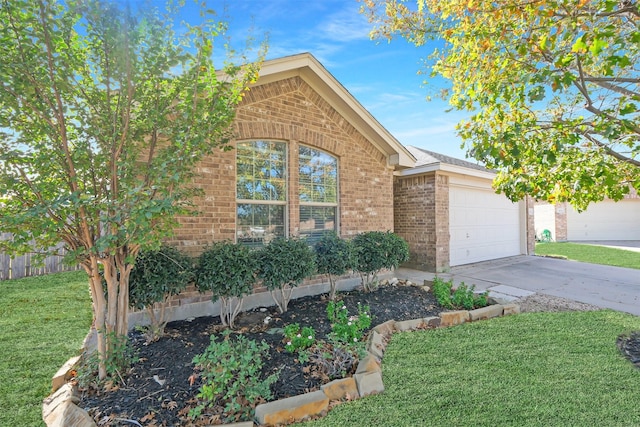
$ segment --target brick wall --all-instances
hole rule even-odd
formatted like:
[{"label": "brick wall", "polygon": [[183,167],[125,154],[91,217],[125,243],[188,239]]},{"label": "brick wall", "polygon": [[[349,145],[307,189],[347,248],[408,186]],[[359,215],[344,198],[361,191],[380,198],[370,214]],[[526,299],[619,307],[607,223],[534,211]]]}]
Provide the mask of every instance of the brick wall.
[{"label": "brick wall", "polygon": [[[385,155],[369,142],[317,93],[298,76],[252,88],[238,107],[234,127],[237,141],[259,139],[285,141],[288,148],[288,200],[287,221],[289,237],[298,235],[299,225],[298,179],[298,151],[301,144],[321,149],[338,158],[339,190],[339,231],[342,236],[349,237],[361,232],[375,230],[393,230],[393,171],[387,164]],[[174,238],[168,242],[193,256],[199,255],[208,243],[225,240],[236,241],[236,152],[217,149],[213,155],[205,159],[197,166],[195,184],[205,193],[193,201],[199,212],[198,216],[178,218],[180,225]],[[199,294],[192,286],[172,300],[170,306],[177,307],[210,300],[210,295]],[[306,285],[323,282],[324,278],[317,277],[305,281]],[[263,292],[265,288],[256,288],[254,292]]]},{"label": "brick wall", "polygon": [[396,177],[394,183],[394,200],[395,210],[394,225],[395,231],[408,242],[410,250],[410,261],[405,265],[422,270],[441,271],[449,266],[449,206],[448,177],[434,172],[422,175],[401,177]]},{"label": "brick wall", "polygon": [[[237,111],[235,126],[236,140],[267,139],[287,142],[288,148],[288,173],[289,178],[288,229],[290,237],[298,234],[299,224],[297,175],[298,171],[298,149],[301,144],[321,149],[338,158],[339,170],[339,229],[342,236],[352,236],[363,231],[378,230],[393,230],[393,170],[387,166],[386,157],[368,141],[319,95],[298,76],[255,87],[249,91]],[[224,240],[235,240],[236,207],[235,202],[235,150],[224,152],[218,149],[215,154],[201,162],[196,171],[197,177],[194,183],[204,190],[204,195],[194,201],[201,214],[195,217],[180,218],[180,227],[172,243],[195,255],[200,252],[209,242]]]}]

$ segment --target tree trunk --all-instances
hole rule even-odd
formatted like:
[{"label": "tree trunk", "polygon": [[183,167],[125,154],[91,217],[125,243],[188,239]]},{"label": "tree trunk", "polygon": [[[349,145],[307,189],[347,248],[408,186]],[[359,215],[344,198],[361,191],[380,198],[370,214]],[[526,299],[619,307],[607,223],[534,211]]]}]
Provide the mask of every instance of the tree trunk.
[{"label": "tree trunk", "polygon": [[[106,364],[112,347],[111,341],[121,336],[126,336],[128,329],[129,292],[129,277],[133,265],[127,265],[123,263],[117,263],[114,256],[102,258],[95,256],[91,256],[87,265],[83,265],[89,276],[94,315],[94,321],[97,334],[98,346],[97,350],[99,359],[98,376],[100,380],[106,378],[107,374]],[[107,285],[106,298],[103,282],[103,276]],[[99,264],[103,265],[103,275],[100,274]]]}]

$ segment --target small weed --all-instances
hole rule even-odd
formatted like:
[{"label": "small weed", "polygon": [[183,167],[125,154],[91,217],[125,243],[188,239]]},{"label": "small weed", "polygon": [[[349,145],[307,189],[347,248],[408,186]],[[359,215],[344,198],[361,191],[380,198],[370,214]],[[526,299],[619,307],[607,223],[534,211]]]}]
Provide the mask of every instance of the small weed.
[{"label": "small weed", "polygon": [[97,350],[86,357],[78,369],[76,378],[80,387],[84,388],[104,386],[111,387],[120,382],[124,384],[123,377],[127,372],[139,359],[134,349],[130,344],[127,337],[109,333],[106,337],[108,345],[107,357],[105,363],[107,373],[107,377],[100,382],[97,375],[99,362]]},{"label": "small weed", "polygon": [[369,306],[363,306],[358,303],[358,314],[354,316],[349,316],[346,306],[341,302],[330,301],[327,306],[327,315],[332,327],[332,331],[329,338],[337,343],[346,345],[351,347],[356,346],[360,346],[364,340],[364,331],[370,327],[372,319],[370,314],[370,310]]}]

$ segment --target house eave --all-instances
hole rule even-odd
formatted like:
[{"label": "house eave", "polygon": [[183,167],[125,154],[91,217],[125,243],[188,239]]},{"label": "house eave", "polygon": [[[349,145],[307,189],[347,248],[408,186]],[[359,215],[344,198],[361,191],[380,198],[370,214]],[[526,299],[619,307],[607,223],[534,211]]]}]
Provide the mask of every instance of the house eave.
[{"label": "house eave", "polygon": [[415,176],[438,171],[453,174],[459,174],[474,177],[493,180],[497,176],[495,172],[489,170],[485,171],[439,162],[417,166],[413,168],[396,171],[395,175],[400,177]]}]

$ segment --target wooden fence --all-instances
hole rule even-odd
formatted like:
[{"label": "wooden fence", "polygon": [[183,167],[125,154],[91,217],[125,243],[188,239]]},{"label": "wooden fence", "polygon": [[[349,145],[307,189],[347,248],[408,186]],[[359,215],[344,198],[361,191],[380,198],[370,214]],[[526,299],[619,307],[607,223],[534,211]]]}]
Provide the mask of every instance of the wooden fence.
[{"label": "wooden fence", "polygon": [[[48,256],[41,262],[36,262],[34,254],[28,254],[11,258],[8,254],[0,253],[0,280],[15,279],[25,277],[43,275],[57,272],[79,270],[80,266],[69,266],[62,263],[62,256]],[[11,238],[11,234],[7,233],[0,233],[0,239],[7,240]],[[59,247],[61,253],[64,252],[62,243]]]}]

